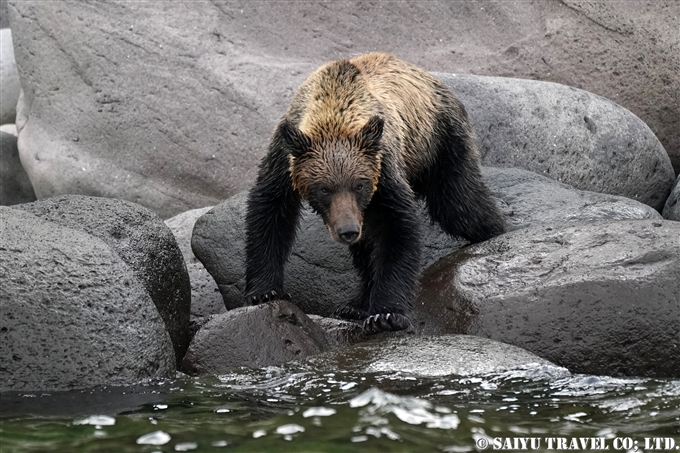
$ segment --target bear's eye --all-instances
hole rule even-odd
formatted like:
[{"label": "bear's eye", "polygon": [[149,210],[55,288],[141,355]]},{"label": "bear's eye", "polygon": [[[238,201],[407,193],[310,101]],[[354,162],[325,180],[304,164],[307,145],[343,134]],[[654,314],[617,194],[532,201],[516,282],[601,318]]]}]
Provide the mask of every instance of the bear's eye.
[{"label": "bear's eye", "polygon": [[330,190],[329,188],[324,186],[319,189],[321,193],[321,194],[326,195],[330,194]]},{"label": "bear's eye", "polygon": [[361,183],[360,183],[355,186],[355,191],[359,192],[363,191],[364,187],[365,186]]}]

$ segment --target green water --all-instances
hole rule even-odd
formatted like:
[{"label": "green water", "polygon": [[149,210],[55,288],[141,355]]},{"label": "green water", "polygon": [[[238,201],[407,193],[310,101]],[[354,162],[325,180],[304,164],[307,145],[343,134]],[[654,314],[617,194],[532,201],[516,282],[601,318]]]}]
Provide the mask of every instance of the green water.
[{"label": "green water", "polygon": [[493,442],[514,442],[531,437],[541,440],[540,445],[534,444],[534,451],[558,451],[559,441],[548,448],[549,438],[563,438],[566,443],[594,437],[611,451],[623,451],[634,442],[638,451],[645,451],[645,442],[663,448],[673,439],[680,450],[680,380],[663,380],[585,376],[553,376],[530,370],[471,377],[418,378],[397,372],[367,374],[292,366],[240,371],[226,375],[195,378],[183,376],[170,382],[125,389],[105,389],[49,394],[2,394],[2,417],[0,421],[0,452],[176,452],[461,452],[481,450],[475,446],[490,442],[489,451],[493,451]]}]

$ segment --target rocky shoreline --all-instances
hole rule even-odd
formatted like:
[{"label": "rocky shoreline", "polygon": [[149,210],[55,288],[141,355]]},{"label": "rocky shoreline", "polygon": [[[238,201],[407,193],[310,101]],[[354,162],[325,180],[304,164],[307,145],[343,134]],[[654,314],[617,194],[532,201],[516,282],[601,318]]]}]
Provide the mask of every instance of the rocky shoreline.
[{"label": "rocky shoreline", "polygon": [[[334,307],[357,284],[347,253],[327,238],[327,231],[316,215],[304,213],[298,243],[287,268],[287,283],[294,301],[276,301],[257,307],[242,307],[244,192],[213,208],[191,211],[165,221],[144,207],[121,200],[70,195],[2,208],[1,241],[3,294],[0,356],[6,365],[0,370],[2,390],[61,390],[107,384],[122,385],[173,376],[177,369],[190,373],[221,373],[240,366],[260,367],[296,360],[370,340],[356,323],[328,318]],[[622,376],[677,377],[680,336],[680,222],[664,219],[656,210],[635,200],[576,189],[525,170],[485,167],[483,176],[508,217],[509,233],[472,247],[448,237],[423,218],[426,244],[421,282],[412,327],[406,332],[379,334],[378,338],[398,337],[407,342],[434,335],[469,334],[488,339],[485,348],[498,341],[518,346],[573,372]]]},{"label": "rocky shoreline", "polygon": [[[4,1],[2,40],[2,123],[17,122],[0,132],[0,391],[54,391],[107,385],[124,386],[173,377],[177,372],[218,374],[241,366],[262,367],[293,361],[365,356],[367,361],[342,365],[369,369],[378,362],[411,371],[424,365],[418,351],[427,348],[428,363],[455,374],[536,365],[546,370],[617,376],[680,377],[680,189],[677,116],[677,54],[665,40],[646,36],[658,28],[624,22],[605,5],[597,9],[568,2],[545,2],[523,13],[492,2],[487,13],[462,3],[456,11],[446,10],[445,2],[389,2],[380,14],[364,11],[380,30],[345,39],[352,2],[335,2],[331,7],[338,17],[307,4],[305,13],[325,24],[323,32],[296,26],[297,12],[244,4],[238,20],[215,4],[105,3],[95,10],[82,3]],[[336,306],[350,297],[358,281],[346,249],[330,241],[325,226],[308,208],[303,213],[297,242],[286,269],[286,286],[293,300],[243,308],[245,199],[267,140],[294,89],[322,60],[373,50],[378,38],[396,43],[404,59],[441,72],[435,73],[465,103],[484,157],[483,177],[507,218],[509,233],[477,245],[449,237],[422,217],[424,251],[419,293],[410,330],[367,337],[357,323],[329,318]],[[450,31],[450,18],[462,28],[499,19],[512,21],[524,36],[494,36],[499,48],[478,47],[474,55],[441,46],[426,52],[432,29]],[[423,22],[445,21],[422,30],[416,26],[408,43],[389,26],[405,9]],[[611,51],[610,59],[588,70],[583,62],[559,60],[565,55],[589,54],[592,42]],[[300,32],[310,42],[299,51],[291,38]],[[280,22],[288,32],[273,36],[265,26]],[[658,2],[661,21],[674,4]],[[380,358],[380,345],[400,353]],[[534,53],[550,47],[558,49],[552,57]],[[454,74],[452,70],[509,77]],[[527,15],[548,28],[535,30]],[[634,13],[637,5],[621,5]]]}]

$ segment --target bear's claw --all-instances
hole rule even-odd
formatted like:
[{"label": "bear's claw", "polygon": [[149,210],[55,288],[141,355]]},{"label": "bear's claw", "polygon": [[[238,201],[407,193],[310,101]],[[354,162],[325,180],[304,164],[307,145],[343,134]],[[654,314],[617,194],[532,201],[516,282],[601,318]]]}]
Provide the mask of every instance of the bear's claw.
[{"label": "bear's claw", "polygon": [[386,331],[395,331],[407,329],[409,325],[408,318],[403,315],[391,313],[379,314],[372,315],[366,318],[362,326],[364,333],[369,334],[374,334]]},{"label": "bear's claw", "polygon": [[250,301],[252,305],[256,305],[267,302],[275,300],[291,300],[290,294],[284,292],[280,297],[277,291],[272,290],[258,296],[251,296]]},{"label": "bear's claw", "polygon": [[359,320],[363,320],[369,315],[366,311],[356,307],[352,304],[348,304],[337,308],[334,313],[334,317],[345,319]]}]

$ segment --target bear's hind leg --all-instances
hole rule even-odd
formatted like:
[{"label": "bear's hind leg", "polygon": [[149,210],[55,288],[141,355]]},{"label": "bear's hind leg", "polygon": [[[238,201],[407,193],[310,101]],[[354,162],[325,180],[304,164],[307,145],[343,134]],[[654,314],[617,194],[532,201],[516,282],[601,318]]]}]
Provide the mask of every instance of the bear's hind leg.
[{"label": "bear's hind leg", "polygon": [[432,220],[438,223],[444,231],[453,236],[461,236],[474,243],[486,240],[505,232],[505,220],[489,190],[483,182],[479,163],[476,157],[477,151],[470,142],[470,138],[464,139],[457,136],[450,136],[442,139],[437,154],[437,162],[426,175],[427,183],[424,193],[429,214]]}]

